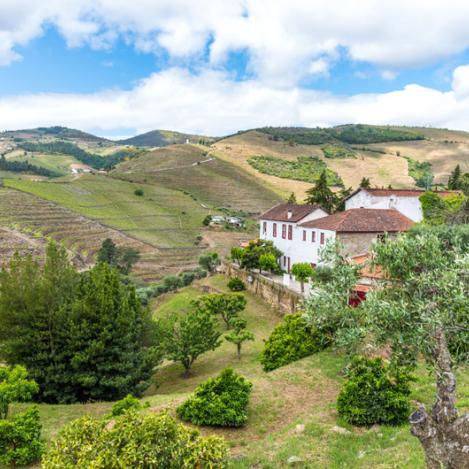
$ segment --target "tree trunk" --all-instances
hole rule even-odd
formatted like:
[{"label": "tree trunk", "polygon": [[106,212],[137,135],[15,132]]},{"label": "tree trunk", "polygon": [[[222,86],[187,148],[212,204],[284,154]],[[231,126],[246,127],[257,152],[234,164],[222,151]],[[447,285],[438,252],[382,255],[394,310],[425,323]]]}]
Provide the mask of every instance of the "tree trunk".
[{"label": "tree trunk", "polygon": [[241,344],[239,344],[241,343],[237,344],[237,352],[238,360],[242,359],[241,358]]},{"label": "tree trunk", "polygon": [[435,350],[435,359],[437,378],[437,396],[430,416],[426,411],[424,406],[420,405],[419,409],[410,416],[411,431],[420,441],[425,452],[427,468],[432,469],[469,469],[469,413],[459,417],[455,406],[456,394],[456,380],[451,368],[451,360],[444,332],[440,327],[435,334],[436,345]]}]

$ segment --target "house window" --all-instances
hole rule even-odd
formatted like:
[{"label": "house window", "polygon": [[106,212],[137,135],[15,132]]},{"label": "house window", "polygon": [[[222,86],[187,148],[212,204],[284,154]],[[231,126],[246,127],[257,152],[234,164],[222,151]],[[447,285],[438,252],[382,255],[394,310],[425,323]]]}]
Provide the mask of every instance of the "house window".
[{"label": "house window", "polygon": [[286,224],[282,224],[282,239],[286,239],[287,228]]},{"label": "house window", "polygon": [[324,233],[321,233],[320,236],[320,243],[322,246],[325,242],[325,237]]},{"label": "house window", "polygon": [[267,231],[267,222],[263,222],[263,233],[265,234]]},{"label": "house window", "polygon": [[303,241],[306,241],[306,230],[303,230]]},{"label": "house window", "polygon": [[291,240],[292,240],[292,230],[293,226],[292,225],[288,225],[288,239]]},{"label": "house window", "polygon": [[311,241],[312,243],[316,242],[316,232],[314,231],[312,231],[311,237]]},{"label": "house window", "polygon": [[273,223],[273,237],[276,237],[277,235],[277,224],[275,223]]}]

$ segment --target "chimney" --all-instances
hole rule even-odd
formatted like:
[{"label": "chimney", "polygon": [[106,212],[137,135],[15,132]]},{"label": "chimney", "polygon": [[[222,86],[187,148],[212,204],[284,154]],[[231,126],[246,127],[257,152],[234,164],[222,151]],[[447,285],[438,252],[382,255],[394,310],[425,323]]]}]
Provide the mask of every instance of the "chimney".
[{"label": "chimney", "polygon": [[292,215],[293,215],[292,210],[288,210],[287,215],[287,219],[291,219]]}]

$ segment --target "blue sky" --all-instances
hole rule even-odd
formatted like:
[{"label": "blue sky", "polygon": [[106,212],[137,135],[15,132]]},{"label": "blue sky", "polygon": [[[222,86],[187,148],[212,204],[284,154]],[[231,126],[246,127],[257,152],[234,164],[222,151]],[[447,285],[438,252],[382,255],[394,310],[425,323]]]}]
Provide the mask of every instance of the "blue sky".
[{"label": "blue sky", "polygon": [[46,4],[33,0],[20,0],[16,2],[0,2],[0,129],[49,125],[68,125],[104,135],[126,135],[158,128],[165,128],[216,135],[262,125],[331,125],[354,122],[452,127],[469,130],[469,34],[465,19],[469,14],[467,2],[451,0],[443,5],[436,0],[416,5],[401,0],[389,1],[362,0],[359,4],[351,0],[290,0],[272,0],[266,10],[263,0],[224,0],[220,2],[205,0],[135,0],[131,3],[112,0],[76,0],[69,2],[50,0]]}]

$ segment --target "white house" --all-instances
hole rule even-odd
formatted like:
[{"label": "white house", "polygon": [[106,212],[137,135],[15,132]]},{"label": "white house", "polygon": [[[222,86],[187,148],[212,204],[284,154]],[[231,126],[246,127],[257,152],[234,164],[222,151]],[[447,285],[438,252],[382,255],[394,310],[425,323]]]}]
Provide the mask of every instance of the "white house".
[{"label": "white house", "polygon": [[70,164],[70,166],[72,174],[87,173],[91,173],[93,170],[94,169],[89,166],[84,164]]},{"label": "white house", "polygon": [[368,209],[364,208],[352,209],[330,215],[321,207],[308,205],[280,204],[260,216],[260,238],[273,241],[274,245],[284,253],[280,261],[282,268],[289,272],[293,264],[306,262],[314,265],[318,264],[321,249],[329,239],[338,239],[344,246],[345,255],[354,256],[368,252],[373,242],[385,233],[393,234],[408,230],[414,222],[396,209]]},{"label": "white house", "polygon": [[275,246],[284,253],[281,259],[281,267],[289,272],[293,263],[306,262],[314,262],[309,260],[315,251],[314,247],[310,246],[306,253],[304,251],[305,245],[302,246],[300,240],[302,233],[298,227],[300,223],[312,221],[329,215],[322,207],[314,205],[300,205],[284,203],[276,206],[264,213],[259,217],[260,223],[260,239],[264,239],[273,241]]},{"label": "white house", "polygon": [[[346,198],[345,205],[346,210],[358,208],[377,209],[395,209],[397,210],[415,222],[419,222],[423,220],[423,214],[419,197],[426,191],[415,189],[389,189],[367,188],[359,188]],[[437,195],[444,196],[458,193],[458,191],[437,191]]]}]

